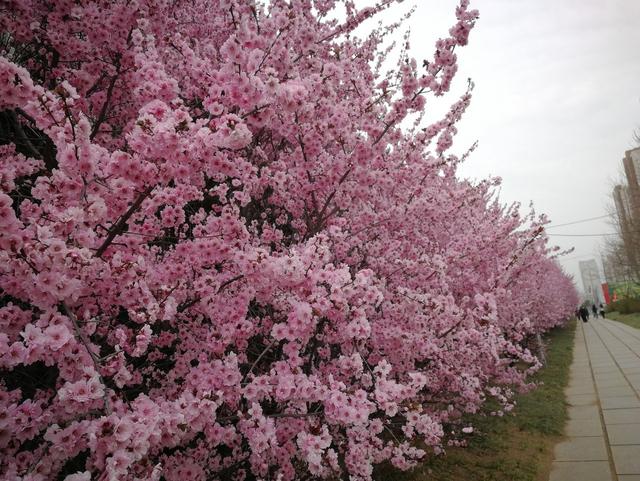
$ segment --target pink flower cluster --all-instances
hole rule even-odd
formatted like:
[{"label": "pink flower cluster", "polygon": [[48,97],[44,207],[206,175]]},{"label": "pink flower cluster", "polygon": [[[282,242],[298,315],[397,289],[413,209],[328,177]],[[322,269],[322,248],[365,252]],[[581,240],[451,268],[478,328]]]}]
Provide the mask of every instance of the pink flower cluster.
[{"label": "pink flower cluster", "polygon": [[474,427],[462,423],[464,413],[482,412],[492,398],[507,412],[540,363],[528,347],[533,336],[565,321],[578,302],[573,285],[554,260],[544,233],[545,217],[520,217],[519,206],[504,207],[495,198],[496,179],[471,184],[456,177],[456,166],[467,157],[451,154],[457,124],[471,100],[471,90],[453,101],[447,115],[407,129],[408,119],[428,119],[426,97],[446,94],[456,73],[460,47],[466,45],[478,13],[462,0],[455,12],[455,22],[424,66],[403,57],[394,76],[382,77],[378,70],[387,53],[381,42],[396,26],[378,28],[362,40],[353,34],[360,25],[394,5],[394,0],[359,10],[352,1],[342,11],[333,0],[170,2],[111,0],[92,2],[10,1],[0,17],[0,134],[0,236],[0,478],[27,481],[266,479],[286,481],[309,478],[371,480],[376,465],[387,462],[403,470],[472,434]]}]

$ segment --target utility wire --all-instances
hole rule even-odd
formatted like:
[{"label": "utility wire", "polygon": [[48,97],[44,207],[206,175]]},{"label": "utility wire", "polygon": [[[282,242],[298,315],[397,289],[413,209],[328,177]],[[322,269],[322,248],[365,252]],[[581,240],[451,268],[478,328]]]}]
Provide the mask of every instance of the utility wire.
[{"label": "utility wire", "polygon": [[[578,234],[564,234],[550,233],[546,233],[547,236],[576,237],[588,237],[611,236],[618,236],[622,238],[624,237],[625,233],[617,232],[613,233],[600,233]],[[628,234],[635,235],[640,235],[640,229],[631,229]]]},{"label": "utility wire", "polygon": [[611,236],[617,236],[620,234],[616,233],[610,233],[588,234],[561,234],[547,233],[548,236],[552,236],[571,237],[590,237]]},{"label": "utility wire", "polygon": [[566,223],[560,224],[551,225],[545,228],[547,229],[577,224],[600,219],[608,217],[611,217],[615,214],[606,214],[608,215],[604,215],[596,217],[584,219]]},{"label": "utility wire", "polygon": [[587,257],[596,257],[592,254],[582,254],[584,255],[579,255],[575,256],[567,257],[558,256],[557,259],[559,260],[566,261],[584,258]]}]

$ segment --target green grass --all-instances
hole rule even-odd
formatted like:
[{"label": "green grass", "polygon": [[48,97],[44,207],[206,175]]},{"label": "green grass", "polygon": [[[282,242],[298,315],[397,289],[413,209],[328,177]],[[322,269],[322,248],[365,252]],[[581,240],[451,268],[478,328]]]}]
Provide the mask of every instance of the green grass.
[{"label": "green grass", "polygon": [[635,328],[640,329],[640,313],[625,314],[621,314],[617,312],[611,312],[606,314],[607,318],[623,323]]},{"label": "green grass", "polygon": [[553,455],[553,446],[561,439],[567,412],[564,389],[568,382],[573,352],[573,336],[575,329],[575,320],[568,327],[554,330],[547,335],[547,366],[538,373],[534,379],[543,383],[534,391],[518,396],[515,414],[502,417],[482,416],[476,415],[470,419],[475,429],[466,448],[448,448],[445,456],[434,457],[407,473],[399,473],[382,468],[375,477],[380,481],[448,481],[461,479],[479,481],[547,481]]}]

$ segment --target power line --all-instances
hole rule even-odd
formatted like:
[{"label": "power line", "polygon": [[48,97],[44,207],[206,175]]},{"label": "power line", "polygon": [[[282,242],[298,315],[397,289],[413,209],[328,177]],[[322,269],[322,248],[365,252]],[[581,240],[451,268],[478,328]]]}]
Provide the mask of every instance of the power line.
[{"label": "power line", "polygon": [[594,255],[592,254],[584,254],[580,255],[567,257],[558,256],[556,259],[564,261],[573,260],[588,257],[594,257]]},{"label": "power line", "polygon": [[546,229],[571,225],[577,224],[600,219],[613,216],[613,214],[606,214],[608,215],[603,215],[601,216],[584,219],[566,223],[553,225],[546,227]]},{"label": "power line", "polygon": [[547,233],[548,236],[552,236],[571,237],[590,237],[611,236],[617,236],[620,234],[616,233],[610,233],[588,234],[561,234]]}]

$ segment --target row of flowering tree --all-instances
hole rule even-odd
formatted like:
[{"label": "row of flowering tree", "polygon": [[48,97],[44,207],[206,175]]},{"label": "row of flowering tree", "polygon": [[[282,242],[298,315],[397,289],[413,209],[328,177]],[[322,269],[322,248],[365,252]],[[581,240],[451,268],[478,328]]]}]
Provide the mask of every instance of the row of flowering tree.
[{"label": "row of flowering tree", "polygon": [[474,184],[455,178],[460,158],[449,152],[457,125],[472,96],[467,90],[442,118],[427,120],[426,99],[446,94],[457,69],[457,51],[465,44],[478,15],[462,0],[447,36],[438,41],[431,59],[419,65],[404,52],[393,75],[380,74],[387,57],[386,37],[399,26],[379,27],[360,40],[352,31],[396,2],[386,1],[366,9],[333,0],[161,0],[5,1],[0,8],[0,471],[1,479],[58,480],[370,479],[375,465],[389,462],[401,470],[459,440],[472,429],[460,423],[462,415],[479,411],[489,399],[509,411],[514,391],[528,386],[527,376],[540,365],[526,345],[531,337],[563,322],[578,302],[572,284],[552,259],[544,233],[544,218],[520,217],[518,206],[504,207],[496,200],[494,179]]}]

